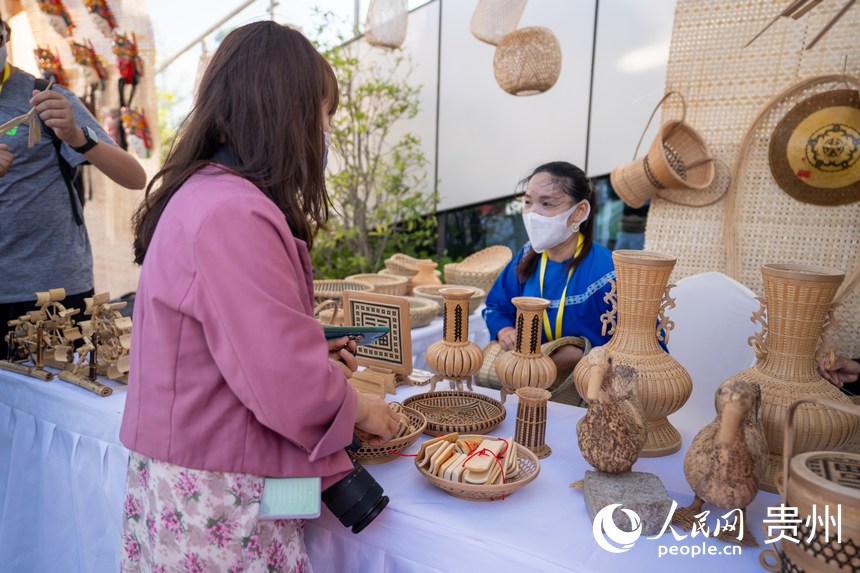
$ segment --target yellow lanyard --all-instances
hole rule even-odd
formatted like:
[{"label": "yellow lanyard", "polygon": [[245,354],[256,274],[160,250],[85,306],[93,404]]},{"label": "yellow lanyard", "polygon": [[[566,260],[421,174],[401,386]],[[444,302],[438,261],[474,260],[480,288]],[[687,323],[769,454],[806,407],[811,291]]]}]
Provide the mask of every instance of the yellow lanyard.
[{"label": "yellow lanyard", "polygon": [[2,81],[0,81],[0,93],[2,93],[2,90],[11,73],[10,64],[7,62],[4,67]]},{"label": "yellow lanyard", "polygon": [[[566,300],[566,294],[574,269],[572,265],[567,276],[566,282],[561,297],[555,323],[555,336],[553,336],[548,315],[546,308],[543,313],[543,322],[548,341],[556,340],[561,338],[563,317]],[[543,299],[544,279],[548,258],[547,252],[545,250],[542,255],[539,276],[540,294]],[[579,255],[582,249],[584,239],[581,233],[579,235],[574,258]]]}]

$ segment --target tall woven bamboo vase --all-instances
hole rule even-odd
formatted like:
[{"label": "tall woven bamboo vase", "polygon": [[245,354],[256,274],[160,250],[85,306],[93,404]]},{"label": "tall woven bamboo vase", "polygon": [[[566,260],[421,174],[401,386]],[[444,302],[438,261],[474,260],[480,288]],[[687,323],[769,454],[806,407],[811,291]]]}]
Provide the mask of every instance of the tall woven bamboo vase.
[{"label": "tall woven bamboo vase", "polygon": [[[762,392],[762,422],[769,450],[768,467],[760,484],[761,489],[776,493],[775,475],[781,470],[786,412],[791,404],[801,399],[822,398],[847,404],[852,402],[834,386],[817,373],[817,352],[828,352],[829,343],[825,333],[832,320],[834,297],[844,278],[842,271],[803,265],[773,264],[762,266],[765,294],[761,309],[753,315],[753,320],[761,323],[763,329],[749,340],[759,358],[754,366],[728,379],[741,379],[759,384]],[[836,449],[851,439],[858,426],[858,419],[810,402],[797,411],[794,450],[798,452]]]},{"label": "tall woven bamboo vase", "polygon": [[532,451],[538,458],[542,459],[549,456],[552,451],[545,441],[547,418],[547,402],[551,397],[551,393],[545,389],[530,387],[523,387],[516,390],[516,394],[519,400],[516,418],[514,441]]},{"label": "tall woven bamboo vase", "polygon": [[[605,330],[613,336],[604,347],[610,352],[614,366],[625,365],[633,367],[638,374],[638,391],[647,426],[647,440],[639,457],[659,457],[677,452],[681,446],[681,435],[666,417],[682,408],[692,393],[692,379],[681,364],[659,346],[664,331],[667,341],[669,332],[674,325],[665,315],[665,311],[674,307],[674,301],[668,294],[673,285],[667,283],[676,262],[675,257],[651,251],[619,250],[612,253],[617,279],[606,299],[613,306],[601,317]],[[589,370],[594,367],[586,360],[581,360],[574,370],[574,382],[581,396],[585,396]]]},{"label": "tall woven bamboo vase", "polygon": [[[799,523],[796,539],[782,540],[778,550],[776,544],[760,555],[760,562],[768,571],[835,572],[860,570],[860,489],[856,486],[860,480],[860,454],[835,451],[817,451],[793,455],[793,448],[799,431],[795,422],[801,409],[812,406],[860,419],[860,406],[813,398],[796,401],[787,409],[784,427],[785,440],[783,445],[785,456],[777,484],[785,507],[796,508]],[[840,524],[841,539],[832,523],[826,528],[814,522],[816,514],[820,520],[826,520],[825,516],[841,517]]]},{"label": "tall woven bamboo vase", "polygon": [[434,343],[428,347],[425,355],[428,366],[435,373],[431,380],[431,392],[435,391],[436,384],[441,380],[450,380],[452,387],[456,382],[457,388],[462,389],[462,382],[466,382],[469,390],[472,390],[473,376],[480,368],[483,362],[483,353],[480,347],[469,339],[469,300],[474,293],[473,289],[461,288],[444,288],[439,291],[444,301],[443,340]]},{"label": "tall woven bamboo vase", "polygon": [[515,297],[510,301],[517,307],[516,330],[516,341],[514,350],[501,354],[495,364],[495,370],[501,385],[501,400],[503,404],[508,394],[516,392],[519,388],[530,387],[546,389],[556,380],[557,370],[553,360],[541,352],[541,342],[543,313],[549,304],[548,300],[537,297]]}]

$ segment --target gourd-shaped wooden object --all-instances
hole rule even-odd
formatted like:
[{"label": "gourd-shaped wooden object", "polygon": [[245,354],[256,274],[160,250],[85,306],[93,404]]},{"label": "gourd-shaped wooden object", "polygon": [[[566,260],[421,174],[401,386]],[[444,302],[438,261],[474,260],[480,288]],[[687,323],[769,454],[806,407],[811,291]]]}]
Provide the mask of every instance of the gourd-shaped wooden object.
[{"label": "gourd-shaped wooden object", "polygon": [[463,381],[467,382],[468,390],[472,389],[473,376],[480,368],[483,362],[483,353],[479,346],[469,340],[469,300],[474,293],[473,289],[459,288],[444,288],[439,291],[444,301],[443,340],[433,343],[427,350],[425,355],[428,366],[435,374],[431,379],[431,392],[435,391],[436,384],[441,380],[446,379],[451,381],[452,388],[456,381],[457,388],[461,390]]},{"label": "gourd-shaped wooden object", "polygon": [[[759,299],[763,307],[752,316],[762,324],[762,331],[750,338],[750,344],[755,348],[758,360],[754,366],[733,376],[727,380],[745,380],[761,386],[763,427],[769,448],[768,468],[761,478],[760,488],[776,493],[775,476],[781,469],[785,418],[789,405],[801,399],[820,398],[850,404],[850,399],[817,373],[817,357],[826,355],[830,346],[825,333],[832,321],[833,299],[844,278],[844,272],[818,267],[787,264],[769,264],[762,267],[766,299]],[[818,404],[808,403],[799,409],[796,415],[795,451],[836,450],[851,439],[858,427],[858,419],[839,411],[832,411]]]},{"label": "gourd-shaped wooden object", "polygon": [[[612,253],[617,279],[612,290],[605,298],[614,306],[601,317],[606,332],[614,335],[604,347],[610,352],[614,366],[625,365],[631,366],[637,372],[639,399],[647,420],[647,441],[640,455],[644,457],[668,456],[681,448],[681,436],[666,417],[681,408],[689,398],[692,391],[692,380],[683,366],[660,347],[659,341],[665,340],[674,324],[666,318],[665,311],[674,307],[674,300],[667,294],[673,285],[667,283],[676,261],[675,257],[648,251],[620,250]],[[574,370],[575,384],[581,396],[586,396],[585,382],[589,379],[588,371],[592,367],[589,361],[581,360]]]},{"label": "gourd-shaped wooden object", "polygon": [[501,402],[505,402],[507,394],[516,392],[517,389],[524,387],[548,388],[556,380],[557,370],[553,359],[541,353],[541,338],[542,314],[549,304],[548,300],[536,297],[515,297],[510,301],[517,307],[516,330],[516,341],[514,350],[501,354],[495,364],[495,370],[501,385]]},{"label": "gourd-shaped wooden object", "polygon": [[589,407],[585,416],[578,426],[578,444],[585,460],[599,471],[610,473],[621,473],[630,471],[646,441],[645,417],[638,397],[637,377],[634,369],[627,365],[613,366],[609,352],[604,347],[597,347],[584,358],[593,364],[586,388],[586,396],[589,401]]}]

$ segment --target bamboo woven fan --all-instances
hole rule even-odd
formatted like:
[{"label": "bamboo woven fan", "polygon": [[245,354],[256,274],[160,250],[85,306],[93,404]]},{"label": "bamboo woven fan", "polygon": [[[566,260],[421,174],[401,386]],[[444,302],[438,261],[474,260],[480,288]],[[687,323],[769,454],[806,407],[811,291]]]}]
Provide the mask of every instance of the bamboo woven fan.
[{"label": "bamboo woven fan", "polygon": [[842,89],[820,93],[803,100],[788,112],[776,126],[769,148],[769,160],[772,173],[776,181],[785,192],[797,200],[817,205],[843,205],[860,201],[860,96],[856,90]]},{"label": "bamboo woven fan", "polygon": [[479,0],[472,17],[470,26],[472,34],[478,39],[492,45],[497,45],[504,36],[516,30],[518,24],[526,6],[528,0]]},{"label": "bamboo woven fan", "polygon": [[408,278],[395,275],[367,273],[369,274],[359,274],[346,277],[346,280],[354,280],[369,283],[374,286],[374,292],[382,294],[387,294],[397,296],[405,296],[408,286]]},{"label": "bamboo woven fan", "polygon": [[463,434],[485,434],[499,425],[506,418],[506,410],[499,401],[484,395],[465,391],[440,391],[425,393],[410,397],[403,401],[403,406],[411,407],[423,413],[427,418],[428,423],[424,433],[433,436],[442,435],[455,432]]},{"label": "bamboo woven fan", "polygon": [[399,48],[405,40],[408,22],[407,0],[371,0],[367,16],[365,38],[370,45],[378,47],[393,48]]},{"label": "bamboo woven fan", "polygon": [[444,285],[420,285],[413,288],[413,295],[420,298],[426,298],[437,303],[440,308],[439,315],[444,314],[444,299],[442,295],[439,291],[444,288],[468,288],[474,292],[469,301],[469,314],[473,314],[484,301],[486,298],[486,292],[482,289],[469,285],[457,285],[448,283]]},{"label": "bamboo woven fan", "polygon": [[449,263],[444,266],[445,279],[446,283],[462,285],[479,288],[488,293],[499,275],[505,267],[512,259],[512,252],[507,246],[495,245],[477,252],[457,263]]},{"label": "bamboo woven fan", "polygon": [[521,96],[537,95],[546,91],[553,87],[560,76],[562,59],[561,45],[552,31],[544,27],[526,27],[510,33],[503,37],[497,46],[493,62],[495,79],[501,88],[512,95]]},{"label": "bamboo woven fan", "polygon": [[[350,455],[364,464],[379,464],[394,460],[404,451],[416,442],[426,427],[427,419],[425,415],[419,411],[408,407],[395,408],[408,419],[408,426],[407,433],[402,436],[377,445],[372,445],[362,441],[359,449]],[[392,402],[389,406],[398,405]]]}]

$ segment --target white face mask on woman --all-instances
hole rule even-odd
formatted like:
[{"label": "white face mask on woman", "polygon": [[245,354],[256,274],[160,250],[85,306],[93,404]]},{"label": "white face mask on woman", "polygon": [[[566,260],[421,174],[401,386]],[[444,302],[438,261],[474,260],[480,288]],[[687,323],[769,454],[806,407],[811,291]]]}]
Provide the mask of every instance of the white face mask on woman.
[{"label": "white face mask on woman", "polygon": [[523,213],[523,220],[533,251],[539,253],[563,243],[579,231],[579,226],[587,220],[590,213],[590,204],[586,201],[582,201],[588,206],[588,211],[581,221],[575,222],[572,226],[568,226],[567,221],[570,216],[582,202],[578,203],[564,212],[550,217],[531,212]]}]

